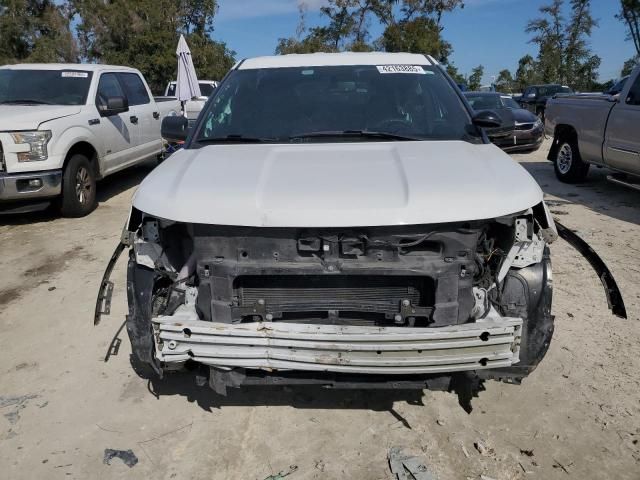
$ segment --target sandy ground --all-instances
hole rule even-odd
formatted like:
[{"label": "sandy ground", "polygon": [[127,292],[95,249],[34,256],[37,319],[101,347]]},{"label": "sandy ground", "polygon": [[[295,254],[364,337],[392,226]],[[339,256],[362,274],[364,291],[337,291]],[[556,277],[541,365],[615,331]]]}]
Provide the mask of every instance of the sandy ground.
[{"label": "sandy ground", "polygon": [[[545,157],[547,144],[539,153],[513,156],[539,180],[556,218],[577,231],[601,254],[621,286],[630,320],[620,320],[609,314],[602,287],[586,261],[561,240],[553,245],[556,330],[548,355],[538,369],[520,386],[488,382],[473,403],[473,413],[465,413],[454,394],[425,392],[359,392],[312,389],[245,389],[232,392],[226,399],[194,385],[191,378],[176,377],[164,382],[140,378],[131,367],[127,334],[118,333],[126,311],[124,260],[118,265],[112,315],[98,327],[91,325],[95,296],[102,273],[119,237],[135,187],[151,167],[141,168],[111,178],[100,185],[100,207],[84,220],[60,219],[47,214],[0,218],[0,373],[0,479],[62,478],[261,479],[298,467],[287,479],[390,479],[386,454],[390,446],[400,446],[422,458],[439,479],[477,479],[482,475],[494,479],[640,479],[640,235],[640,193],[607,183],[604,170],[593,170],[587,183],[579,186],[560,185]],[[109,466],[103,462],[105,449],[131,450],[140,461],[131,468],[115,457]],[[119,352],[105,362],[107,347],[116,334],[123,340]],[[484,455],[473,446],[480,441]]]}]

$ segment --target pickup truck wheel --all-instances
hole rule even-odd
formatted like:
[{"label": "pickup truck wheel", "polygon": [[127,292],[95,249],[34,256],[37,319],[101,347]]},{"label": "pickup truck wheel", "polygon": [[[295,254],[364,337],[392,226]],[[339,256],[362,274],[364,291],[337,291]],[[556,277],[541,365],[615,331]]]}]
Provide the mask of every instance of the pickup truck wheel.
[{"label": "pickup truck wheel", "polygon": [[64,171],[62,185],[62,196],[60,208],[62,215],[66,217],[81,217],[85,216],[95,209],[97,205],[96,196],[96,183],[94,171],[89,161],[84,155],[76,154],[71,157]]},{"label": "pickup truck wheel", "polygon": [[564,183],[577,183],[584,180],[589,170],[589,164],[582,161],[578,149],[576,140],[561,140],[560,145],[557,150],[556,157],[554,163],[554,168],[557,178]]}]

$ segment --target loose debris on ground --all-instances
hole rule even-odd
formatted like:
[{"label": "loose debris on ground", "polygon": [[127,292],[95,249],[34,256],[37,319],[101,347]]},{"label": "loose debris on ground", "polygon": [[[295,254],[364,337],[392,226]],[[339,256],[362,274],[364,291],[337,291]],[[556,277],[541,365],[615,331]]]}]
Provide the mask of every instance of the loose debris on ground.
[{"label": "loose debris on ground", "polygon": [[393,447],[389,449],[388,455],[388,459],[390,470],[395,476],[395,480],[436,480],[436,477],[430,472],[423,459],[416,456],[405,455],[400,447]]},{"label": "loose debris on ground", "polygon": [[111,460],[114,458],[119,458],[126,465],[130,468],[132,468],[138,463],[138,459],[132,450],[123,450],[105,449],[104,454],[103,463],[107,465],[111,465]]}]

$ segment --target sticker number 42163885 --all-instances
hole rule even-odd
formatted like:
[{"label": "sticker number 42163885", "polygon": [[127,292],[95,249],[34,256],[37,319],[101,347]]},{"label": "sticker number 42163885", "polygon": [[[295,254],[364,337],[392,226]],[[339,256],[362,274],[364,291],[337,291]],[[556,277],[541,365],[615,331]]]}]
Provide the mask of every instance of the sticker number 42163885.
[{"label": "sticker number 42163885", "polygon": [[417,65],[383,65],[381,66],[377,66],[379,73],[383,74],[387,74],[391,73],[395,74],[399,73],[414,74],[425,74],[425,70],[421,66]]}]

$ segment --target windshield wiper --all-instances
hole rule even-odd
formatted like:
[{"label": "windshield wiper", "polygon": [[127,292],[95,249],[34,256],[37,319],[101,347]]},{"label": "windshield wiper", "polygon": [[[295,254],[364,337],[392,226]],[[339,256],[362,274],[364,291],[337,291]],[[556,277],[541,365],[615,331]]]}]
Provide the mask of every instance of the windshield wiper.
[{"label": "windshield wiper", "polygon": [[218,137],[202,138],[196,141],[197,143],[204,144],[227,143],[267,143],[279,141],[277,138],[271,138],[253,137],[245,136],[237,134],[233,134],[222,137]]},{"label": "windshield wiper", "polygon": [[355,137],[374,138],[395,140],[404,141],[419,141],[424,139],[422,138],[386,132],[363,130],[345,130],[341,131],[321,131],[298,134],[289,137],[290,140],[310,138],[337,137]]},{"label": "windshield wiper", "polygon": [[30,99],[16,99],[14,100],[9,100],[0,102],[0,104],[36,104],[53,105],[52,103],[40,100]]}]

